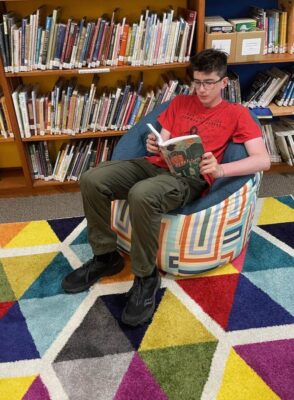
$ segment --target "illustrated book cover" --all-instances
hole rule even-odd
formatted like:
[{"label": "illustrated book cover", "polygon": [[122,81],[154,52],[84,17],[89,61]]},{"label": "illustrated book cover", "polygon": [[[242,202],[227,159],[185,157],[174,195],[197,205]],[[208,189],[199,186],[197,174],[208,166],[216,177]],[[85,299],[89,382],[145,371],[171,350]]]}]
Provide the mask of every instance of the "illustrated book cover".
[{"label": "illustrated book cover", "polygon": [[188,135],[176,137],[165,141],[163,141],[160,134],[152,125],[148,123],[147,126],[156,136],[158,145],[163,158],[164,158],[172,174],[178,176],[184,176],[191,177],[199,175],[199,164],[204,153],[204,150],[200,136],[196,135]]}]

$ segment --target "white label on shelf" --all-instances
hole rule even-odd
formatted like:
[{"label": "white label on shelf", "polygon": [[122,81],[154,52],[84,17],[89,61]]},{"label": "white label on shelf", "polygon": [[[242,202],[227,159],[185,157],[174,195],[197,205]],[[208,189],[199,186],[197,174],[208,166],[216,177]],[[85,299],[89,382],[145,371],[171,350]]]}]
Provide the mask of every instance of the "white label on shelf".
[{"label": "white label on shelf", "polygon": [[216,40],[212,40],[212,48],[217,50],[225,52],[229,55],[230,55],[231,45],[231,39],[227,39],[223,40],[218,39]]},{"label": "white label on shelf", "polygon": [[242,48],[241,55],[256,55],[261,54],[261,38],[252,38],[248,39],[244,39],[242,43]]},{"label": "white label on shelf", "polygon": [[95,69],[91,68],[93,69],[79,69],[78,72],[80,74],[84,74],[101,73],[105,73],[110,72],[110,68],[93,68]]}]

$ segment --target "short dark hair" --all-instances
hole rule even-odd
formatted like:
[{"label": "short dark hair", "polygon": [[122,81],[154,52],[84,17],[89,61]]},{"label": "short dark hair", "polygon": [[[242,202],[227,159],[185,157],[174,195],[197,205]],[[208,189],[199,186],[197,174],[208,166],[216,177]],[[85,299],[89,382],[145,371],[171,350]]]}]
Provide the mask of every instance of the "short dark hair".
[{"label": "short dark hair", "polygon": [[207,73],[215,72],[221,77],[225,77],[227,74],[227,53],[214,49],[205,49],[194,56],[190,58],[192,70]]}]

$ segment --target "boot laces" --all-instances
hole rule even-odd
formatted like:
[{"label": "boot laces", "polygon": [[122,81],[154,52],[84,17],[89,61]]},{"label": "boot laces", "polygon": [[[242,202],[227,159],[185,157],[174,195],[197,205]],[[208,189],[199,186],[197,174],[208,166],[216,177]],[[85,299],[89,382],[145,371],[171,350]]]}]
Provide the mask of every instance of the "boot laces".
[{"label": "boot laces", "polygon": [[139,304],[142,296],[144,284],[144,279],[136,276],[132,287],[128,293],[128,296],[132,296],[132,298],[137,306]]}]

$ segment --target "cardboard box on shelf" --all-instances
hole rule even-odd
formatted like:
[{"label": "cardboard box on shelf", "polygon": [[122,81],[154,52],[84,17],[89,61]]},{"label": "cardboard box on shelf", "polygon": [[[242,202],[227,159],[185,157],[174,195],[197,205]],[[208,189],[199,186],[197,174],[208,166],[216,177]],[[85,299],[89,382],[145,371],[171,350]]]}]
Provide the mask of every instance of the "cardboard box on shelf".
[{"label": "cardboard box on shelf", "polygon": [[228,55],[228,62],[234,62],[235,58],[236,44],[236,33],[234,32],[228,33],[217,32],[213,33],[206,33],[205,36],[205,48],[212,48],[226,52]]},{"label": "cardboard box on shelf", "polygon": [[264,49],[265,31],[261,30],[254,30],[256,31],[242,32],[236,32],[236,45],[235,62],[257,61],[262,59]]}]

